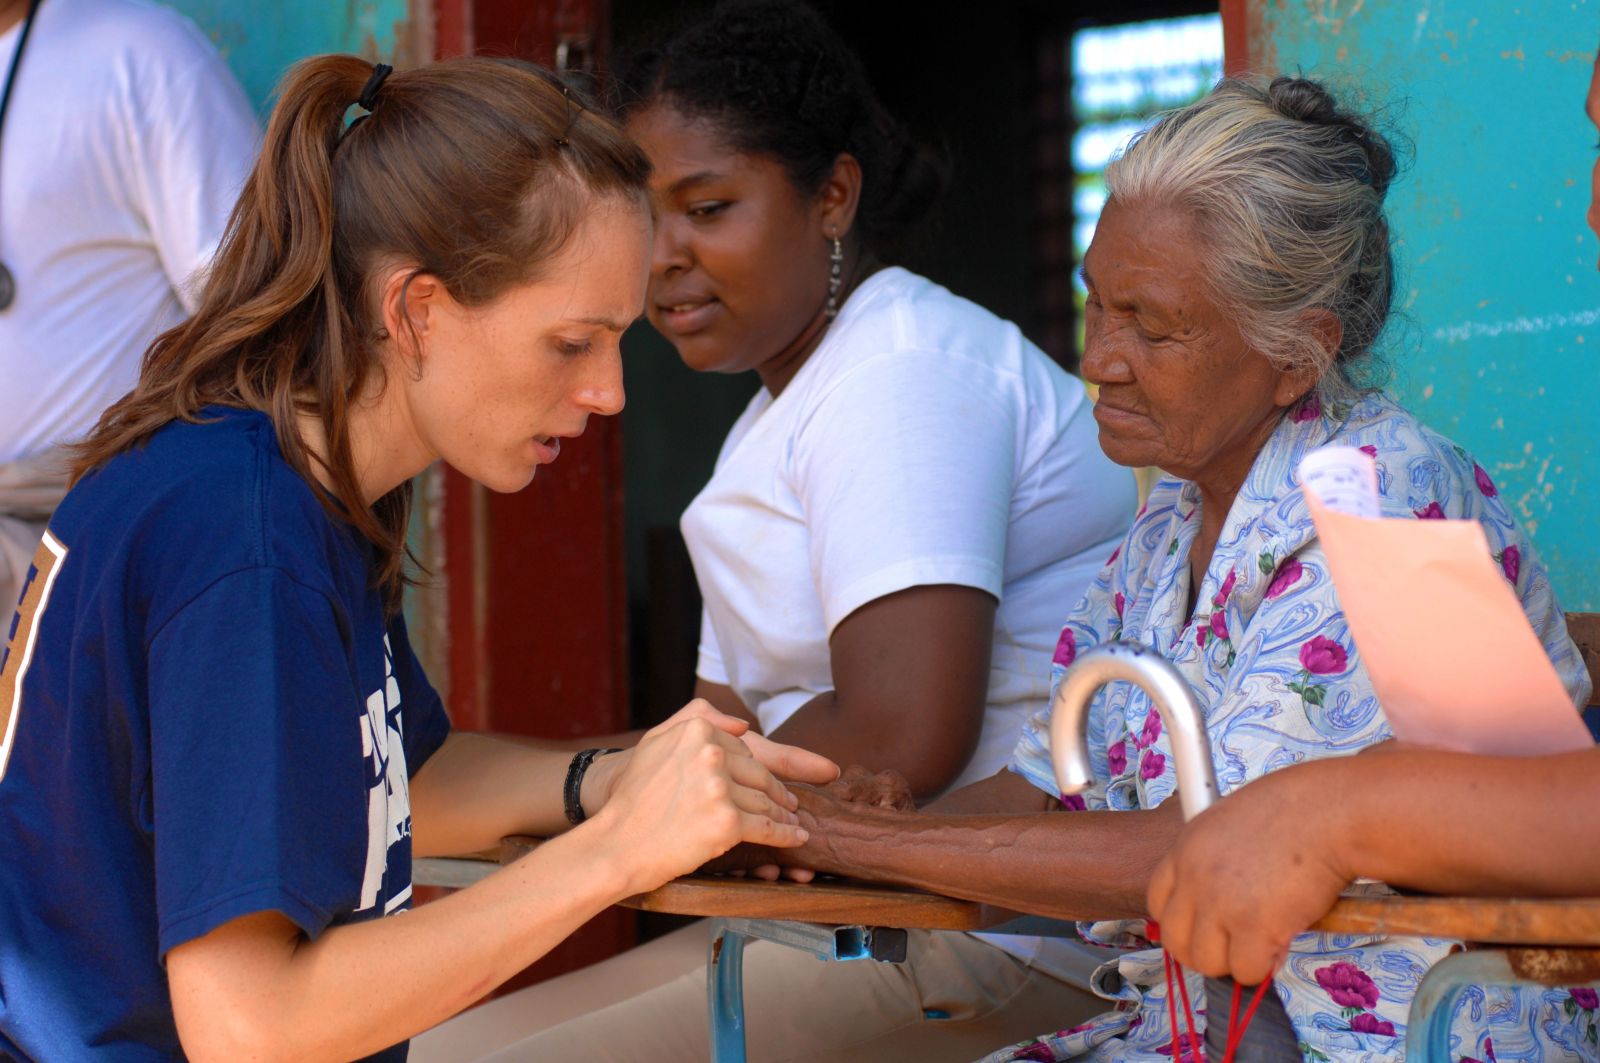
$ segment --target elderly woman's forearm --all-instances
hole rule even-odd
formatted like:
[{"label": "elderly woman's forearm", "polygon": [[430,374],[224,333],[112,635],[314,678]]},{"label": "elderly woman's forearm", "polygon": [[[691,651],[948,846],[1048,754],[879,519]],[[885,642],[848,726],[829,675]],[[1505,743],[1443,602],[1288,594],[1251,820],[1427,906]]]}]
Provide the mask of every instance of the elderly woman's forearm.
[{"label": "elderly woman's forearm", "polygon": [[1302,791],[1316,791],[1329,814],[1340,818],[1335,833],[1343,867],[1352,874],[1434,892],[1485,895],[1600,895],[1600,850],[1588,842],[1600,835],[1600,748],[1538,759],[1486,757],[1426,750],[1408,750],[1313,764],[1296,785]]},{"label": "elderly woman's forearm", "polygon": [[1145,893],[1151,871],[1173,842],[1180,824],[1173,811],[1049,813],[1022,815],[933,815],[854,810],[828,819],[818,849],[823,855],[807,865],[853,878],[894,883],[1057,918],[1084,919],[1143,917],[1146,908]]}]

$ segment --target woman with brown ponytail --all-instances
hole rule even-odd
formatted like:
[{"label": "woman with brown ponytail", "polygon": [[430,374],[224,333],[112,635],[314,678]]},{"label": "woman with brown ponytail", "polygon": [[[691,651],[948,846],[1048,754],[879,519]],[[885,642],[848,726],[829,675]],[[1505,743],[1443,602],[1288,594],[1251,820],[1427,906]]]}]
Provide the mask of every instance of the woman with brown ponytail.
[{"label": "woman with brown ponytail", "polygon": [[[406,1038],[466,1006],[610,903],[696,867],[741,841],[799,845],[793,798],[772,772],[825,782],[837,772],[825,759],[745,735],[746,725],[695,702],[624,754],[577,757],[454,733],[408,645],[399,608],[411,477],[440,457],[493,490],[517,491],[594,415],[622,406],[618,337],[643,306],[652,228],[643,196],[649,163],[630,141],[539,69],[469,58],[400,73],[340,55],[305,61],[290,72],[196,315],[155,342],[136,388],[109,411],[78,452],[74,486],[51,522],[0,654],[0,1057],[36,1059],[404,1059]],[[400,919],[382,918],[409,907],[412,856],[473,850],[515,831],[559,836],[503,873]],[[370,113],[346,127],[343,115],[357,100]]]}]

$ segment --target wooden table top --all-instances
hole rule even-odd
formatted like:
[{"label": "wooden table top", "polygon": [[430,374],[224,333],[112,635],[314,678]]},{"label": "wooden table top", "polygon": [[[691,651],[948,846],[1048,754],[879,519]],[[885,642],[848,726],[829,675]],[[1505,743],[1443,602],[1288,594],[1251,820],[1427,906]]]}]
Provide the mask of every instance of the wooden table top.
[{"label": "wooden table top", "polygon": [[[829,879],[806,884],[711,876],[688,876],[622,902],[623,906],[648,911],[704,917],[788,920],[827,924],[971,931],[989,929],[1017,918],[1019,913],[1004,908],[900,887]],[[1379,936],[1427,936],[1490,944],[1600,947],[1600,899],[1544,899],[1403,896],[1379,898],[1343,898],[1312,929],[1327,932]],[[498,856],[505,864],[538,846],[538,838],[506,838]]]},{"label": "wooden table top", "polygon": [[787,920],[813,923],[939,930],[972,931],[989,929],[1017,918],[1019,913],[998,907],[900,887],[829,879],[809,883],[771,882],[755,879],[690,875],[621,902],[623,906],[649,911],[708,917]]},{"label": "wooden table top", "polygon": [[[1003,908],[902,887],[829,879],[809,883],[773,882],[750,878],[693,875],[675,880],[655,890],[622,900],[622,906],[640,910],[690,916],[781,920],[826,924],[966,931],[985,930],[1018,918],[1018,913]],[[498,860],[505,864],[536,848],[540,839],[514,836],[503,840]]]}]

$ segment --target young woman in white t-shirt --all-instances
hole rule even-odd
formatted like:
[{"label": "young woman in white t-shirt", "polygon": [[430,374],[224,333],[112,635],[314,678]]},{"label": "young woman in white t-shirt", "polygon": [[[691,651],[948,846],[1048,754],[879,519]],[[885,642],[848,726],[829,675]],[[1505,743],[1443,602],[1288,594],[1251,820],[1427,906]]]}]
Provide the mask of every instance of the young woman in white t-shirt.
[{"label": "young woman in white t-shirt", "polygon": [[[918,225],[941,191],[943,171],[879,105],[857,59],[810,8],[784,1],[723,6],[637,61],[623,81],[625,127],[651,157],[656,244],[645,313],[691,367],[702,372],[757,372],[763,385],[728,437],[711,480],[684,515],[683,528],[706,605],[695,694],[767,733],[845,763],[900,772],[918,801],[1002,772],[1026,717],[1047,698],[1051,654],[1062,620],[1125,532],[1136,506],[1133,477],[1102,456],[1085,389],[1006,321],[887,261],[896,238]],[[1041,953],[1039,941],[913,934],[908,964],[819,964],[807,954],[756,942],[744,954],[751,1059],[968,1059],[1101,1007],[1072,984],[1091,962],[1068,946]],[[524,1040],[498,1058],[705,1059],[704,930],[693,929],[491,1008],[508,1023],[543,1021],[575,999],[595,1011]]]}]

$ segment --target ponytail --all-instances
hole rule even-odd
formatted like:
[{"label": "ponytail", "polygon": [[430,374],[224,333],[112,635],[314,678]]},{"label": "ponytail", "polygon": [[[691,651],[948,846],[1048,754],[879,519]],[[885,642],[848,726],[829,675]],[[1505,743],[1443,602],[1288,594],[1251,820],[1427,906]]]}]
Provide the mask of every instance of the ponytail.
[{"label": "ponytail", "polygon": [[[404,583],[411,484],[405,483],[369,505],[361,494],[350,449],[349,408],[382,368],[376,309],[366,283],[380,262],[402,261],[437,278],[457,302],[479,306],[531,277],[566,244],[592,196],[643,194],[649,162],[621,132],[548,74],[532,65],[476,58],[456,59],[393,75],[373,100],[372,114],[346,129],[344,116],[374,75],[371,63],[353,56],[329,55],[296,63],[280,86],[261,152],[229,221],[193,318],[158,337],[146,354],[135,390],[111,407],[75,453],[73,481],[177,420],[194,422],[208,404],[260,410],[272,419],[285,460],[304,477],[334,519],[352,523],[375,548],[374,578],[396,610]],[[318,418],[325,442],[319,457],[307,447],[297,420],[303,413]],[[329,485],[325,490],[311,463],[315,462]]]}]

